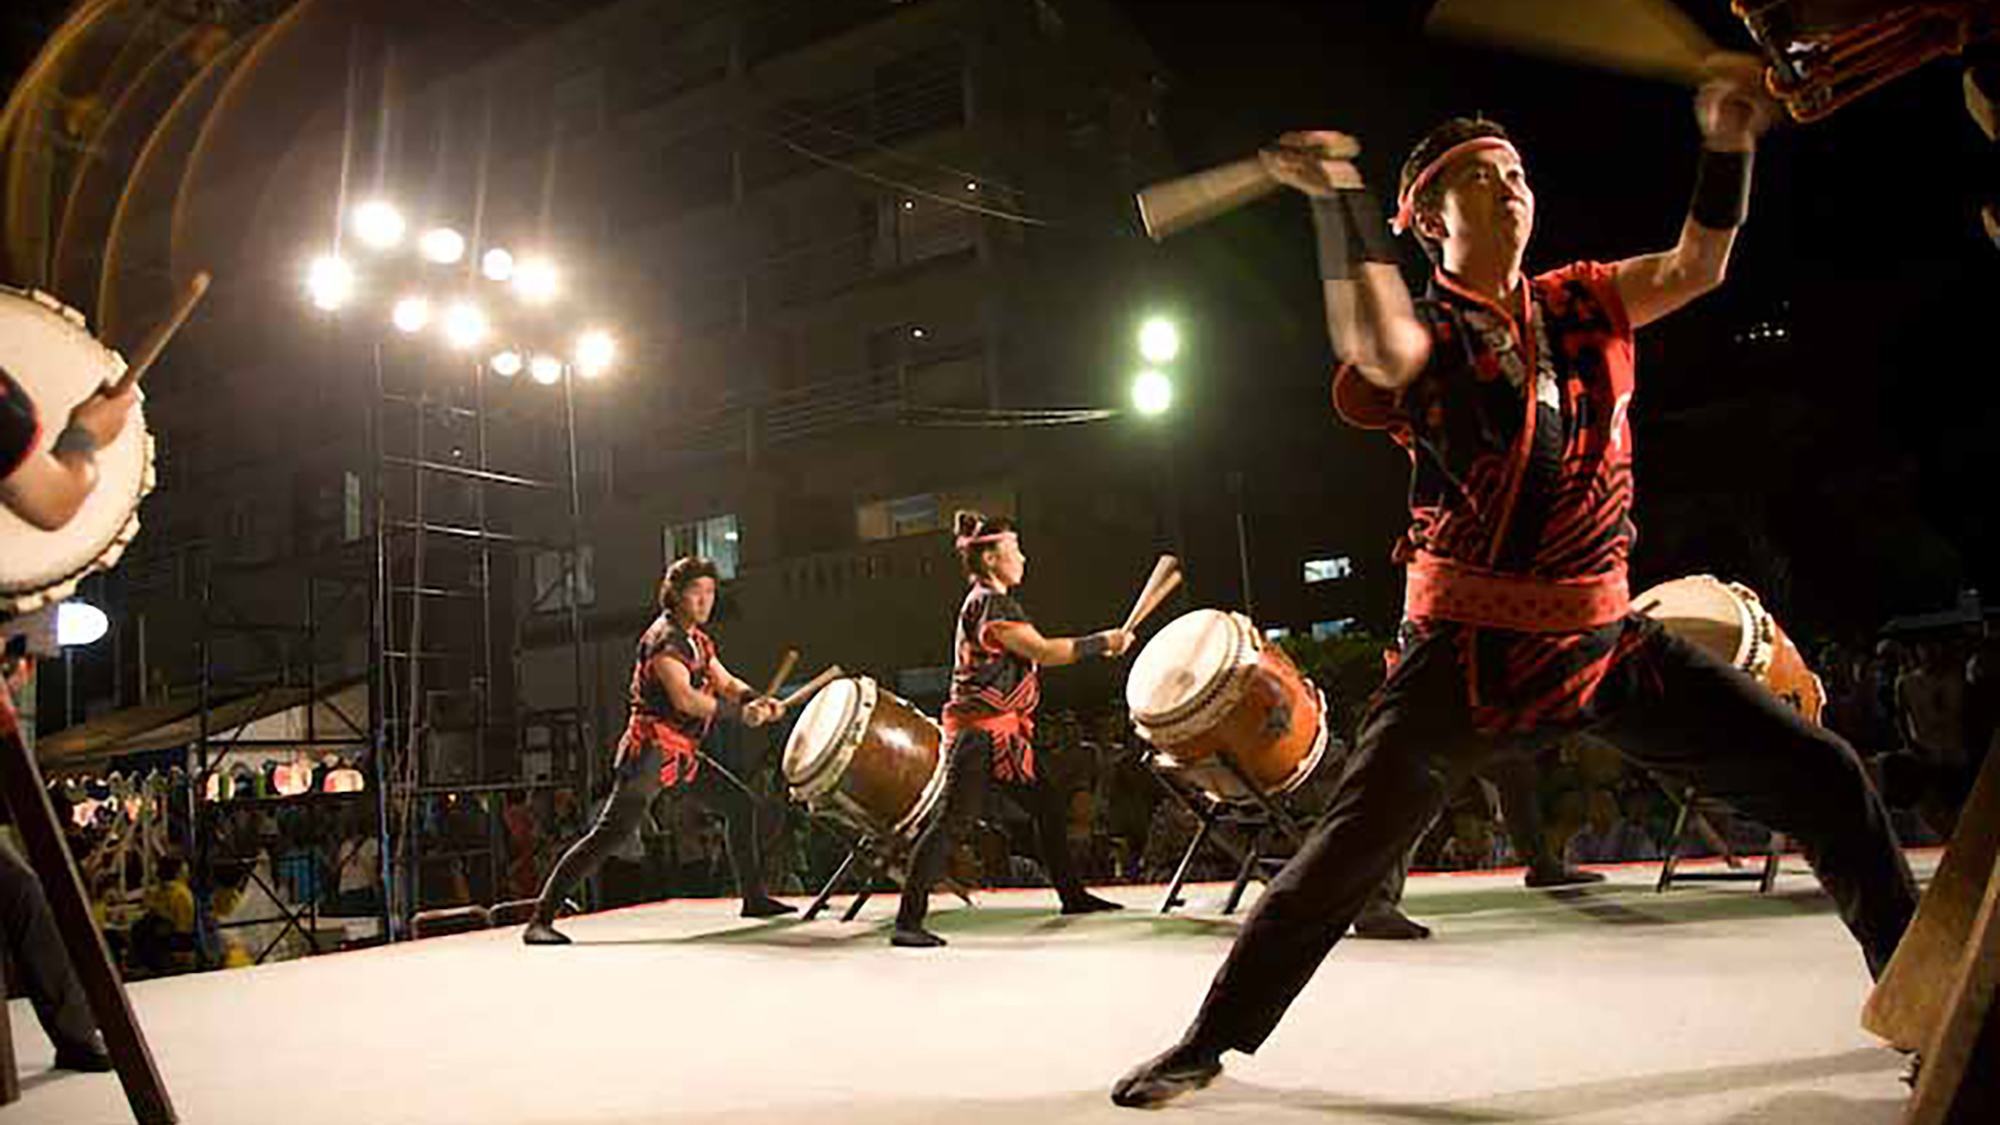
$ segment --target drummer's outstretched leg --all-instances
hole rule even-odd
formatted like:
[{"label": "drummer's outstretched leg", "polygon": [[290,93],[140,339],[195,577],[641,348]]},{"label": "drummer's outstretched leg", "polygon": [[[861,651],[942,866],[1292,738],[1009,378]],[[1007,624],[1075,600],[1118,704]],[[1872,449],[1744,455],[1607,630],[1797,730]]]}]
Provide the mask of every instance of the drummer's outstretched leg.
[{"label": "drummer's outstretched leg", "polygon": [[[1420,678],[1407,659],[1373,707],[1329,807],[1300,849],[1260,895],[1190,1027],[1176,1045],[1124,1075],[1113,1089],[1113,1101],[1122,1106],[1150,1107],[1207,1085],[1221,1070],[1225,1050],[1255,1051],[1366,904],[1398,867],[1443,805],[1444,783],[1432,765],[1475,750],[1458,697],[1449,649]],[[1425,683],[1395,685],[1406,674]],[[1412,700],[1411,686],[1424,688],[1421,700]]]},{"label": "drummer's outstretched leg", "polygon": [[942,875],[955,841],[976,819],[983,804],[992,766],[992,744],[990,736],[975,730],[960,733],[944,746],[946,775],[937,813],[920,835],[910,860],[891,944],[906,947],[932,947],[945,945],[945,940],[923,928],[931,889]]},{"label": "drummer's outstretched leg", "polygon": [[591,830],[565,853],[551,872],[539,896],[534,913],[522,936],[528,945],[566,945],[571,940],[552,926],[568,893],[591,874],[641,826],[652,801],[661,789],[659,774],[664,760],[659,749],[650,747],[619,764],[614,790]]},{"label": "drummer's outstretched leg", "polygon": [[1031,816],[1038,854],[1061,903],[1061,914],[1072,915],[1123,909],[1121,904],[1092,895],[1076,872],[1068,841],[1067,802],[1063,793],[1048,778],[1039,776],[1029,785],[1007,785],[1008,792]]},{"label": "drummer's outstretched leg", "polygon": [[766,886],[762,850],[762,835],[757,801],[735,782],[722,776],[719,770],[701,769],[693,784],[693,795],[723,818],[729,859],[742,901],[741,912],[743,917],[766,918],[795,912],[796,908],[770,896]]}]

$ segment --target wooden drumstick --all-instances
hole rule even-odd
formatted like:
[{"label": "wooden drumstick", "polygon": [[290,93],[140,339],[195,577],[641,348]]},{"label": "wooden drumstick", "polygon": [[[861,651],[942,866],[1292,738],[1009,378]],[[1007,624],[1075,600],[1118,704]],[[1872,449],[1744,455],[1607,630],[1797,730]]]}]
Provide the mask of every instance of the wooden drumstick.
[{"label": "wooden drumstick", "polygon": [[771,679],[767,688],[761,695],[766,698],[772,697],[781,686],[796,664],[800,655],[799,651],[794,648],[785,651],[778,669]]},{"label": "wooden drumstick", "polygon": [[[1142,222],[1149,237],[1158,241],[1275,192],[1281,185],[1265,167],[1260,157],[1254,156],[1146,187],[1135,195]],[[1344,138],[1344,143],[1304,149],[1293,146],[1274,146],[1286,151],[1327,159],[1350,159],[1359,154],[1359,144]]]},{"label": "wooden drumstick", "polygon": [[780,703],[787,709],[805,700],[830,683],[844,675],[839,665],[835,664],[828,667],[806,684],[785,697]]},{"label": "wooden drumstick", "polygon": [[1434,35],[1620,73],[1696,86],[1709,77],[1709,61],[1718,47],[1702,28],[1669,0],[1603,0],[1584,6],[1568,0],[1440,0],[1426,19],[1426,29]]},{"label": "wooden drumstick", "polygon": [[1150,615],[1181,582],[1181,576],[1178,559],[1171,555],[1161,555],[1122,627],[1127,632],[1134,630],[1146,617]]},{"label": "wooden drumstick", "polygon": [[138,382],[159,357],[167,344],[183,325],[208,290],[211,278],[207,271],[200,271],[194,276],[167,320],[154,328],[143,341],[124,373],[106,394],[115,395],[123,393]]}]

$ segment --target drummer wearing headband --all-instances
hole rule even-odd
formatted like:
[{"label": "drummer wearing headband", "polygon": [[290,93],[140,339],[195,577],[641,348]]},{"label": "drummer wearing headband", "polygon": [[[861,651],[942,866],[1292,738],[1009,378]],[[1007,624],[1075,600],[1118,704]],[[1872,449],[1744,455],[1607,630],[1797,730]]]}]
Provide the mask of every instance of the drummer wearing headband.
[{"label": "drummer wearing headband", "polygon": [[743,900],[741,911],[744,917],[768,917],[794,911],[793,907],[769,896],[765,888],[755,806],[750,796],[714,769],[705,769],[698,748],[715,721],[737,721],[756,728],[783,715],[782,702],[761,696],[722,665],[715,644],[703,628],[714,611],[718,574],[712,561],[689,557],[671,564],[659,586],[660,614],[639,639],[631,681],[629,723],[617,747],[615,790],[592,829],[559,860],[542,890],[522,938],[527,945],[568,945],[569,939],[552,926],[567,894],[638,830],[661,789],[681,786],[724,817],[730,859]]},{"label": "drummer wearing headband", "polygon": [[1632,488],[1633,333],[1719,285],[1748,201],[1752,151],[1772,112],[1751,74],[1727,75],[1705,85],[1695,104],[1704,139],[1691,206],[1674,249],[1609,264],[1579,263],[1531,276],[1521,267],[1536,207],[1523,157],[1496,123],[1456,118],[1427,136],[1404,165],[1393,229],[1414,232],[1437,268],[1428,294],[1415,303],[1406,291],[1385,226],[1353,163],[1283,150],[1324,146],[1330,134],[1290,134],[1264,159],[1275,176],[1312,199],[1332,343],[1342,363],[1334,381],[1335,410],[1350,423],[1388,431],[1412,456],[1411,528],[1395,554],[1408,568],[1405,609],[1410,625],[1401,659],[1369,706],[1333,809],[1260,897],[1184,1038],[1116,1083],[1115,1103],[1151,1107],[1210,1082],[1227,1051],[1256,1051],[1378,886],[1436,814],[1451,786],[1486,763],[1529,752],[1553,731],[1588,729],[1642,767],[1680,777],[1802,844],[1875,974],[1885,967],[1915,907],[1915,887],[1882,805],[1851,747],[1803,718],[1751,679],[1633,613],[1626,582]]},{"label": "drummer wearing headband", "polygon": [[97,484],[95,453],[118,437],[140,395],[136,383],[116,395],[100,390],[73,408],[65,426],[45,450],[34,449],[42,431],[38,408],[12,376],[0,368],[0,503],[27,523],[43,531],[55,531],[68,524]]},{"label": "drummer wearing headband", "polygon": [[955,839],[978,818],[989,781],[1000,784],[1032,816],[1038,851],[1065,915],[1119,909],[1119,904],[1090,895],[1074,871],[1068,849],[1064,799],[1038,772],[1032,740],[1032,715],[1039,701],[1039,668],[1073,663],[1094,656],[1117,657],[1129,649],[1133,634],[1116,628],[1077,638],[1045,638],[1010,592],[1023,580],[1027,560],[1012,520],[962,510],[955,517],[956,547],[971,586],[955,621],[953,681],[944,712],[946,772],[937,815],[917,840],[891,943],[903,947],[936,947],[947,943],[923,927],[931,889],[941,876]]}]

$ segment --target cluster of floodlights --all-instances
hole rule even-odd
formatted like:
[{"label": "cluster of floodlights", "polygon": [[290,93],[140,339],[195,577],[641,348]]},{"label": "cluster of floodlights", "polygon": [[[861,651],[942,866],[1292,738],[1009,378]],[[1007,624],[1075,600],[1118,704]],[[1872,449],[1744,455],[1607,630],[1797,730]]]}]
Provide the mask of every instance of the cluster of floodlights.
[{"label": "cluster of floodlights", "polygon": [[1138,334],[1139,351],[1146,365],[1133,379],[1131,390],[1134,409],[1144,416],[1153,417],[1163,414],[1172,407],[1174,385],[1167,368],[1179,355],[1181,348],[1180,335],[1174,322],[1161,317],[1153,317],[1143,323]]},{"label": "cluster of floodlights", "polygon": [[[389,310],[389,320],[398,331],[413,336],[435,328],[450,349],[466,353],[494,345],[501,334],[476,294],[463,292],[440,300],[413,287],[395,299]],[[550,259],[537,255],[516,256],[506,248],[492,247],[480,254],[477,273],[487,282],[510,291],[518,304],[534,308],[550,306],[562,297],[562,276]],[[347,218],[354,239],[376,255],[393,255],[405,250],[409,226],[400,210],[384,200],[369,200],[355,207]],[[307,269],[306,291],[313,306],[334,313],[351,305],[359,295],[360,281],[354,266],[336,253],[316,258]],[[561,379],[567,362],[555,352],[504,345],[489,353],[486,366],[495,374],[509,379],[524,372],[541,384],[554,384]],[[412,243],[422,265],[449,270],[464,264],[468,243],[461,233],[446,225],[426,229]],[[610,369],[617,357],[617,344],[610,332],[591,327],[575,336],[569,361],[579,375],[591,379]]]}]

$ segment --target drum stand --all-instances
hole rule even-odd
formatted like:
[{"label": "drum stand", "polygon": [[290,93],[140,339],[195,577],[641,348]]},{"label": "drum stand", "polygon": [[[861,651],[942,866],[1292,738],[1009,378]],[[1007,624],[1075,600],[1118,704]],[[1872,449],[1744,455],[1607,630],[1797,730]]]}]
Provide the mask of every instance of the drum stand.
[{"label": "drum stand", "polygon": [[[1728,882],[1757,881],[1759,894],[1769,893],[1774,885],[1787,844],[1784,834],[1773,832],[1768,842],[1765,862],[1759,870],[1736,870],[1738,862],[1728,843],[1709,825],[1700,808],[1701,799],[1694,786],[1689,786],[1678,796],[1679,811],[1671,838],[1668,844],[1656,890],[1664,893],[1677,882]],[[1730,870],[1685,872],[1678,869],[1680,847],[1692,823],[1719,847]]]},{"label": "drum stand", "polygon": [[[884,877],[901,884],[896,872],[906,867],[911,846],[897,838],[870,832],[856,832],[848,854],[801,917],[801,921],[812,922],[827,906],[844,882],[852,882],[857,893],[840,919],[844,922],[852,922],[873,893],[873,887]],[[953,879],[941,879],[941,886],[954,894],[969,907],[974,904],[969,892]]]},{"label": "drum stand", "polygon": [[[11,696],[0,680],[0,793],[26,848],[29,864],[41,880],[57,927],[136,1119],[143,1125],[170,1125],[179,1119],[95,921],[38,768],[21,735]],[[10,1050],[5,1060],[10,1080],[0,1082],[0,1091],[19,1095]],[[0,1004],[0,1035],[6,1035],[4,1005]]]},{"label": "drum stand", "polygon": [[[1148,771],[1199,825],[1180,861],[1159,911],[1164,915],[1186,902],[1180,895],[1193,860],[1205,843],[1212,843],[1239,866],[1222,914],[1234,914],[1252,877],[1267,881],[1281,861],[1267,854],[1271,846],[1281,841],[1294,850],[1304,842],[1304,828],[1278,801],[1258,787],[1227,750],[1221,750],[1216,757],[1254,802],[1248,806],[1222,800],[1203,790],[1188,786],[1155,762],[1155,752],[1148,752],[1143,760]],[[1246,848],[1227,833],[1216,833],[1217,826],[1244,830],[1250,839]]]}]

